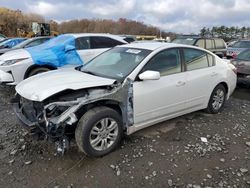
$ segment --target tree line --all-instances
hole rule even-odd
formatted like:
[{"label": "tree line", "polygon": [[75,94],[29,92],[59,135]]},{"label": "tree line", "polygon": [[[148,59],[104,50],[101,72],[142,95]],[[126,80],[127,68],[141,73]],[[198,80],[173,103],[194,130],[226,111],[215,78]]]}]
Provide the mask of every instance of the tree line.
[{"label": "tree line", "polygon": [[165,37],[172,34],[173,33],[161,32],[159,28],[153,26],[147,25],[141,22],[130,20],[123,18],[121,18],[116,21],[115,20],[103,19],[94,19],[88,20],[90,19],[73,20],[65,22],[58,24],[57,28],[60,33],[76,33],[85,32],[87,33],[91,32],[96,33],[106,33],[117,34],[138,35],[154,35],[159,37],[160,35],[164,37]]},{"label": "tree line", "polygon": [[[153,26],[147,25],[141,22],[130,20],[123,18],[121,18],[116,21],[108,19],[83,19],[77,20],[77,19],[69,21],[58,23],[53,20],[49,21],[50,25],[52,31],[55,31],[61,33],[80,33],[84,32],[95,33],[107,33],[116,34],[139,35],[150,35],[161,36],[165,37],[172,33],[161,32],[159,28]],[[45,22],[45,19],[41,16],[37,14],[26,14],[18,10],[12,10],[5,8],[0,8],[0,33],[1,33],[9,37],[14,37],[18,35],[18,30],[29,32],[31,31],[31,22]]]},{"label": "tree line", "polygon": [[[52,20],[49,21],[51,30],[61,33],[107,33],[116,34],[139,35],[153,35],[158,37],[162,36],[163,37],[169,36],[174,39],[177,34],[169,32],[162,31],[158,28],[150,25],[147,25],[142,22],[121,18],[117,20],[105,19],[77,19],[58,23]],[[31,32],[31,22],[45,22],[45,19],[41,15],[32,13],[28,14],[24,13],[19,10],[12,10],[5,8],[0,8],[0,33],[5,35],[9,37],[15,37],[18,35],[18,31],[23,30],[21,31]],[[203,27],[200,31],[200,36],[205,37],[217,37],[222,38],[226,41],[231,39],[244,38],[250,38],[250,27],[233,27],[219,26],[217,27],[211,27],[213,28]]]},{"label": "tree line", "polygon": [[228,41],[232,39],[249,38],[250,36],[250,27],[233,27],[235,26],[230,27],[222,26],[218,26],[220,27],[215,27],[209,28],[203,27],[200,31],[200,35],[203,37],[217,37],[222,38],[226,41]]},{"label": "tree line", "polygon": [[10,37],[14,37],[17,36],[18,29],[28,30],[30,27],[30,23],[33,22],[43,22],[45,21],[43,17],[37,14],[32,13],[28,14],[25,14],[23,13],[19,10],[12,10],[5,8],[1,8],[0,6],[0,33]]}]

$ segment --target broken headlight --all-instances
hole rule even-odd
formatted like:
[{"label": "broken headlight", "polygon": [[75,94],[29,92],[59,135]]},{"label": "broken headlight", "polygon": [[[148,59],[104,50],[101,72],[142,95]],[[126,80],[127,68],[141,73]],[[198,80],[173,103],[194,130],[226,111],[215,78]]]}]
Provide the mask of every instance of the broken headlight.
[{"label": "broken headlight", "polygon": [[77,121],[77,118],[75,114],[74,115],[74,110],[72,111],[73,108],[77,106],[74,106],[75,103],[69,102],[54,102],[56,103],[52,103],[46,106],[45,107],[46,119],[50,121],[54,124],[58,124],[58,125],[63,122],[65,122],[70,125],[71,125]]},{"label": "broken headlight", "polygon": [[46,112],[45,110],[47,118],[53,117],[57,117],[59,116],[69,108],[71,106],[62,106],[54,104],[52,104],[46,107]]}]

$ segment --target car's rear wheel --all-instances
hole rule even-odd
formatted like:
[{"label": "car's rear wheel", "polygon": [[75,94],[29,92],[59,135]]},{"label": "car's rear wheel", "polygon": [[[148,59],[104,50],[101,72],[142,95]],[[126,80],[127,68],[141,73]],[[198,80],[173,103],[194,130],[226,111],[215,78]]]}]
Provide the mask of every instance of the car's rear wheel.
[{"label": "car's rear wheel", "polygon": [[208,106],[206,110],[209,113],[215,114],[219,112],[223,109],[226,97],[226,91],[225,87],[221,84],[220,84],[216,86],[212,93],[209,101]]},{"label": "car's rear wheel", "polygon": [[50,71],[50,69],[45,67],[37,67],[39,68],[35,68],[33,69],[29,72],[27,77],[29,77],[45,72]]},{"label": "car's rear wheel", "polygon": [[86,154],[95,157],[99,157],[107,154],[114,150],[120,143],[122,136],[123,131],[122,130],[122,122],[120,114],[116,111],[110,108],[106,107],[95,107],[84,114],[80,120],[78,124],[75,132],[75,136],[76,142],[80,150]]}]

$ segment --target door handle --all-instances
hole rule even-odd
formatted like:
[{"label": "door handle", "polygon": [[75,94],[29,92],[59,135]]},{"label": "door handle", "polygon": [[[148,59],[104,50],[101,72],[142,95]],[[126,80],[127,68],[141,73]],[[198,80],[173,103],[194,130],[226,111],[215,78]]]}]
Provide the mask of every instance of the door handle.
[{"label": "door handle", "polygon": [[176,85],[177,87],[184,86],[186,83],[183,81],[178,81]]},{"label": "door handle", "polygon": [[218,75],[218,73],[214,72],[212,72],[211,75],[213,77]]}]

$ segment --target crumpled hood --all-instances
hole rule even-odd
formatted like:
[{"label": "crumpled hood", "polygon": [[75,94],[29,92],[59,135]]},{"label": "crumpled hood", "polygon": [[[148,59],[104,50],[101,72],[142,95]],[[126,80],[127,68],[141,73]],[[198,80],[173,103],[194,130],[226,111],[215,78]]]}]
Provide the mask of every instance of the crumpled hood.
[{"label": "crumpled hood", "polygon": [[0,63],[1,65],[4,61],[9,60],[20,59],[27,58],[31,58],[30,54],[25,50],[23,49],[16,49],[18,50],[14,50],[7,52],[0,56]]},{"label": "crumpled hood", "polygon": [[29,100],[36,101],[42,101],[51,96],[55,94],[68,89],[75,90],[94,87],[112,85],[116,80],[101,77],[95,76],[88,74],[72,69],[60,69],[62,70],[57,70],[44,73],[31,77],[23,81],[16,86],[16,90],[18,94],[25,98]]}]

